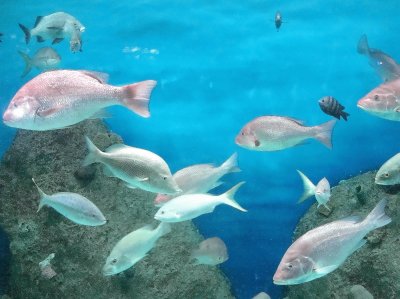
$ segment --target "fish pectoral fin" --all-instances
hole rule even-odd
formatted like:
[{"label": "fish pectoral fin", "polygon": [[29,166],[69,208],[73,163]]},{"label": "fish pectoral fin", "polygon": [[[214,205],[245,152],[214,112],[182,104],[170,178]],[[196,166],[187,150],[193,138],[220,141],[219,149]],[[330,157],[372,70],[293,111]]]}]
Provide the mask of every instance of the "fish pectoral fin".
[{"label": "fish pectoral fin", "polygon": [[317,274],[322,276],[327,274],[333,271],[337,268],[338,268],[339,265],[332,265],[328,266],[320,268],[315,268],[314,270],[315,274],[316,272]]},{"label": "fish pectoral fin", "polygon": [[106,109],[101,109],[103,110],[100,110],[94,113],[89,119],[97,119],[110,118],[112,117],[111,114],[106,111]]},{"label": "fish pectoral fin", "polygon": [[52,44],[56,44],[61,42],[61,40],[62,42],[64,38],[55,38],[52,43]]},{"label": "fish pectoral fin", "polygon": [[61,31],[63,28],[62,27],[50,26],[48,27],[47,28],[47,29],[52,30],[56,30]]},{"label": "fish pectoral fin", "polygon": [[145,178],[138,178],[138,181],[141,182],[147,181],[150,179],[147,177]]},{"label": "fish pectoral fin", "polygon": [[36,37],[37,41],[37,42],[41,43],[45,41],[43,37],[39,36]]},{"label": "fish pectoral fin", "polygon": [[55,107],[51,108],[39,107],[36,111],[36,115],[40,117],[45,117],[50,115],[58,111],[58,109],[54,108]]}]

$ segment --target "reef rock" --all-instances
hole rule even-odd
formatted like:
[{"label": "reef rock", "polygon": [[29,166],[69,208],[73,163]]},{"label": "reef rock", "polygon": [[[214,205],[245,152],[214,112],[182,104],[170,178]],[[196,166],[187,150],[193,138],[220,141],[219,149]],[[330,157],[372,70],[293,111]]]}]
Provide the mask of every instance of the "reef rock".
[{"label": "reef rock", "polygon": [[369,172],[342,182],[337,186],[333,188],[330,203],[334,208],[329,217],[324,216],[317,212],[316,204],[312,205],[308,212],[300,220],[295,231],[293,241],[308,231],[320,225],[351,215],[360,215],[364,217],[373,209],[377,202],[383,198],[387,198],[389,202],[385,212],[392,218],[392,223],[370,233],[367,237],[367,244],[353,254],[335,271],[319,279],[299,285],[290,286],[286,288],[286,295],[291,299],[354,298],[350,291],[353,285],[363,285],[374,298],[400,298],[400,255],[398,254],[400,245],[400,189],[396,187],[388,187],[376,185],[374,179],[376,172]]},{"label": "reef rock", "polygon": [[[130,298],[213,298],[217,299],[232,298],[229,281],[217,267],[197,266],[190,262],[190,252],[203,239],[191,222],[178,223],[172,227],[172,232],[160,239],[156,247],[141,261],[132,268],[118,275],[107,277],[102,275],[101,270],[110,251],[119,239],[132,231],[150,223],[156,224],[153,217],[157,209],[153,206],[153,194],[143,191],[126,188],[120,180],[104,176],[99,165],[92,169],[80,170],[81,163],[86,154],[84,135],[89,136],[100,149],[122,140],[119,136],[109,133],[102,122],[94,120],[85,122],[71,128],[45,132],[19,131],[12,145],[4,156],[0,168],[0,181],[5,183],[0,190],[0,224],[8,234],[11,240],[10,246],[12,255],[10,286],[8,296],[13,299],[80,298],[111,298],[115,299]],[[99,207],[109,222],[100,227],[78,226],[50,208],[45,207],[37,214],[39,195],[32,182],[31,177],[49,194],[62,191],[75,192],[88,198]],[[50,265],[54,271],[52,279],[46,279],[37,265],[52,253],[56,254]]]},{"label": "reef rock", "polygon": [[368,290],[366,290],[363,286],[359,285],[355,285],[351,287],[350,291],[351,295],[351,299],[374,299],[374,297],[370,294]]}]

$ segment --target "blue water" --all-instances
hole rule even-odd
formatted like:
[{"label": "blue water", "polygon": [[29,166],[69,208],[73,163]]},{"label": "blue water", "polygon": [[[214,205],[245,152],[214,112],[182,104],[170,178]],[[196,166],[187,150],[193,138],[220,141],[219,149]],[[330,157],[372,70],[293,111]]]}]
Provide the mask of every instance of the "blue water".
[{"label": "blue water", "polygon": [[[120,107],[110,109],[114,117],[106,120],[111,129],[122,136],[127,144],[148,149],[163,156],[174,171],[191,164],[212,162],[221,163],[234,152],[238,152],[242,172],[226,178],[226,184],[215,191],[222,192],[241,179],[247,182],[238,193],[237,200],[250,211],[245,214],[227,207],[219,207],[214,213],[200,217],[195,222],[206,237],[219,236],[225,241],[229,249],[230,259],[221,266],[231,281],[237,298],[249,298],[261,291],[266,291],[274,298],[281,297],[281,287],[272,285],[272,276],[282,255],[290,243],[293,229],[312,201],[301,205],[295,205],[303,187],[295,169],[300,169],[315,182],[325,175],[334,186],[340,180],[377,167],[400,149],[400,141],[396,138],[400,124],[370,116],[356,107],[357,100],[381,82],[364,57],[356,53],[356,44],[362,34],[367,33],[371,47],[381,49],[400,62],[400,45],[398,41],[399,13],[399,1],[299,1],[151,1],[66,1],[62,4],[55,1],[18,1],[1,2],[0,31],[6,35],[1,43],[0,92],[0,107],[2,112],[17,89],[34,75],[34,71],[24,80],[20,79],[23,63],[16,50],[35,50],[40,46],[34,41],[27,47],[17,23],[32,26],[37,15],[44,15],[57,11],[65,11],[77,17],[85,26],[83,53],[70,54],[66,41],[55,46],[63,58],[63,68],[96,70],[110,73],[110,83],[120,85],[146,79],[155,79],[159,83],[151,98],[151,119],[143,119]],[[316,100],[326,95],[334,95],[351,115],[347,123],[340,121],[335,128],[333,151],[316,142],[275,153],[252,152],[235,146],[234,137],[243,125],[257,116],[271,114],[286,115],[305,120],[308,125],[316,125],[331,119],[320,111]],[[2,152],[9,146],[15,130],[0,125],[0,148]],[[280,10],[285,22],[278,33],[274,27],[273,18],[276,10]]]}]

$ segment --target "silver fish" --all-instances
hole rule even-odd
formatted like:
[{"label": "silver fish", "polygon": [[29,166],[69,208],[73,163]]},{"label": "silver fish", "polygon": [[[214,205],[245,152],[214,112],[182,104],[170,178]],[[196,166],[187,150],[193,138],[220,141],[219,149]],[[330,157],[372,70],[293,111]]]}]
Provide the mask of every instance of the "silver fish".
[{"label": "silver fish", "polygon": [[171,231],[169,223],[160,223],[158,227],[154,230],[151,225],[143,227],[130,233],[117,242],[107,259],[103,269],[103,273],[105,276],[117,274],[128,269],[145,257],[150,250],[154,248],[158,239]]},{"label": "silver fish", "polygon": [[235,152],[231,157],[218,167],[211,164],[203,164],[193,165],[182,169],[176,172],[173,177],[182,191],[179,194],[171,195],[158,194],[154,201],[155,205],[159,207],[161,206],[173,198],[183,194],[206,193],[212,189],[222,184],[219,180],[223,176],[232,172],[237,172],[241,170],[237,166],[237,155]]},{"label": "silver fish", "polygon": [[73,52],[82,51],[82,46],[81,33],[85,32],[85,27],[74,17],[66,13],[62,12],[57,12],[46,16],[38,16],[35,23],[34,28],[30,30],[22,24],[18,24],[25,34],[25,39],[27,44],[29,43],[31,36],[37,36],[37,41],[42,42],[48,39],[53,40],[53,44],[59,43],[65,38],[70,38],[70,50]]},{"label": "silver fish", "polygon": [[88,71],[56,70],[42,73],[28,82],[15,94],[3,116],[4,123],[11,127],[40,131],[64,128],[75,124],[86,119],[103,117],[102,110],[107,107],[115,105],[121,105],[144,117],[149,117],[150,113],[148,109],[151,91],[156,85],[155,81],[149,80],[120,87],[105,84],[108,78],[108,74]]},{"label": "silver fish", "polygon": [[391,185],[400,184],[400,153],[398,153],[383,164],[379,169],[375,177],[375,183],[381,185]]},{"label": "silver fish", "polygon": [[367,37],[364,33],[361,37],[358,43],[357,49],[358,53],[367,56],[369,60],[369,64],[374,68],[383,81],[387,82],[395,79],[400,78],[400,67],[393,58],[388,55],[380,50],[376,49],[369,48]]},{"label": "silver fish", "polygon": [[387,203],[387,200],[381,200],[365,219],[361,221],[360,217],[354,216],[331,222],[311,230],[299,238],[290,246],[284,255],[273,277],[274,284],[283,285],[291,285],[304,283],[324,276],[338,268],[348,257],[363,246],[367,242],[364,238],[369,232],[377,228],[387,225],[391,222],[391,218],[386,215],[384,210]]},{"label": "silver fish", "polygon": [[61,60],[60,56],[52,47],[48,47],[41,48],[34,54],[32,58],[28,55],[22,51],[18,51],[25,63],[25,68],[23,73],[21,77],[25,76],[31,71],[32,67],[35,67],[42,71],[54,69],[58,66]]},{"label": "silver fish", "polygon": [[93,204],[90,200],[76,193],[66,192],[61,192],[50,195],[45,194],[35,183],[34,178],[32,180],[36,186],[41,197],[39,206],[38,211],[39,212],[43,206],[47,206],[51,207],[64,216],[70,220],[78,224],[90,226],[97,226],[105,224],[107,221],[102,213],[97,206]]},{"label": "silver fish", "polygon": [[217,237],[212,237],[214,238],[209,238],[203,241],[199,244],[199,248],[192,251],[191,258],[196,260],[194,264],[215,265],[220,264],[224,262],[229,258],[226,245],[221,239]]},{"label": "silver fish", "polygon": [[277,29],[278,32],[282,24],[282,16],[280,12],[278,10],[275,15],[275,19],[274,20],[276,29]]},{"label": "silver fish", "polygon": [[234,199],[235,193],[244,182],[241,182],[223,194],[217,196],[209,194],[185,194],[172,199],[163,205],[157,212],[154,218],[160,221],[167,222],[180,222],[193,219],[204,214],[213,212],[216,206],[223,204],[228,205],[243,212],[248,212],[238,204]]},{"label": "silver fish", "polygon": [[312,196],[316,196],[315,197],[318,203],[318,208],[320,205],[324,205],[328,210],[330,210],[328,206],[327,207],[327,202],[329,201],[331,194],[330,189],[330,185],[327,179],[325,178],[321,179],[316,186],[304,175],[301,171],[297,170],[303,182],[304,192],[298,202],[299,203],[303,202],[303,201]]},{"label": "silver fish", "polygon": [[332,148],[331,137],[334,125],[335,125],[336,121],[332,120],[317,126],[310,127],[304,126],[303,122],[292,118],[279,116],[262,116],[251,121],[244,126],[236,137],[235,141],[239,145],[250,150],[261,151],[276,151],[292,147],[304,143],[305,139],[313,138],[319,141],[329,148]]},{"label": "silver fish", "polygon": [[161,157],[147,150],[136,148],[121,144],[115,145],[103,152],[96,147],[88,137],[86,137],[86,142],[89,152],[83,163],[84,166],[99,162],[105,165],[105,175],[112,177],[116,177],[124,181],[129,188],[139,188],[147,191],[156,193],[175,194],[181,190],[174,180],[167,164]]}]

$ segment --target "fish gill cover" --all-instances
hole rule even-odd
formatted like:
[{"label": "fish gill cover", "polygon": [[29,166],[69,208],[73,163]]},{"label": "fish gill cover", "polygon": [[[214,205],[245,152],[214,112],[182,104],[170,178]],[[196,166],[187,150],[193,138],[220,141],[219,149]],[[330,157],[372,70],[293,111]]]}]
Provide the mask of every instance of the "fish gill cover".
[{"label": "fish gill cover", "polygon": [[[3,112],[17,90],[36,74],[36,69],[21,79],[24,63],[17,51],[33,53],[42,46],[33,39],[27,47],[24,35],[17,24],[21,23],[32,29],[36,16],[44,16],[57,11],[65,11],[78,18],[84,25],[82,52],[71,54],[67,40],[53,45],[62,58],[62,68],[95,70],[110,74],[110,84],[119,85],[150,79],[159,81],[150,102],[151,119],[142,119],[121,108],[110,108],[111,118],[105,119],[110,128],[124,138],[125,143],[156,152],[169,162],[172,172],[192,164],[213,162],[218,165],[236,150],[242,172],[223,179],[229,186],[241,180],[248,181],[239,192],[239,202],[250,211],[246,215],[226,207],[195,221],[206,238],[217,235],[224,240],[229,250],[229,260],[220,266],[230,279],[238,298],[248,298],[262,290],[279,297],[280,287],[273,286],[271,278],[284,252],[291,242],[291,235],[298,220],[309,205],[294,205],[302,191],[302,184],[295,169],[302,169],[314,183],[325,176],[333,186],[340,180],[369,169],[375,169],[398,151],[399,143],[396,139],[399,124],[368,115],[355,106],[359,99],[381,83],[365,58],[357,53],[356,48],[360,36],[367,33],[370,46],[381,49],[399,61],[400,44],[394,42],[399,23],[397,15],[399,4],[395,1],[380,2],[370,1],[361,4],[357,1],[315,1],[276,4],[266,1],[235,1],[217,3],[210,1],[200,4],[194,1],[121,1],[109,3],[94,1],[71,1],[61,4],[53,2],[3,1],[0,5],[2,16],[0,21],[2,65],[0,69],[0,101]],[[322,124],[331,118],[320,111],[318,100],[327,94],[337,99],[351,115],[347,123],[340,121],[335,126],[332,152],[316,142],[278,152],[255,152],[240,148],[233,141],[244,124],[261,115],[285,115],[304,120],[307,126]],[[2,125],[0,132],[2,152],[9,146],[15,130]],[[276,11],[280,12],[283,21],[277,33],[274,22]],[[220,194],[226,191],[222,186],[213,193]]]}]

